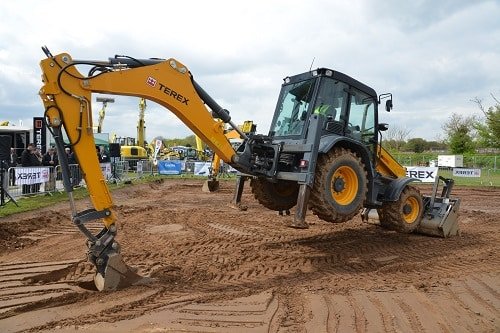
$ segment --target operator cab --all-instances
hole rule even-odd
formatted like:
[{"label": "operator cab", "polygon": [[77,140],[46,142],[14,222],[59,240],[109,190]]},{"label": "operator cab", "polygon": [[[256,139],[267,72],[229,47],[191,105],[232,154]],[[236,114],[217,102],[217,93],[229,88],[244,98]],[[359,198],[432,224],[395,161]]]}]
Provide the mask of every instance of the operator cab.
[{"label": "operator cab", "polygon": [[325,118],[321,135],[339,135],[372,146],[377,143],[377,125],[378,119],[377,114],[378,110],[377,95],[373,89],[354,79],[342,73],[324,68],[285,78],[282,87],[269,135],[273,137],[282,137],[286,139],[306,138],[307,124],[309,117],[315,114],[320,114]]}]

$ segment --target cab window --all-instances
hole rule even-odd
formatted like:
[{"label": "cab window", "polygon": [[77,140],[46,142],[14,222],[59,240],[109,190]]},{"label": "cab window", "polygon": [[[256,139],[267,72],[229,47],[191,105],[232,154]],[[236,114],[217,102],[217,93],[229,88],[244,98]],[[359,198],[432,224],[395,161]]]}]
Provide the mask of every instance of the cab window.
[{"label": "cab window", "polygon": [[375,98],[355,89],[351,89],[349,112],[349,118],[348,127],[346,134],[356,140],[365,142],[367,144],[373,143],[373,139],[375,138],[375,130],[374,126],[375,122]]},{"label": "cab window", "polygon": [[320,114],[324,115],[327,120],[334,120],[339,121],[342,113],[342,109],[344,105],[344,101],[347,96],[348,85],[342,82],[335,80],[331,78],[324,78],[321,83],[318,93],[317,99],[313,109],[313,114]]}]

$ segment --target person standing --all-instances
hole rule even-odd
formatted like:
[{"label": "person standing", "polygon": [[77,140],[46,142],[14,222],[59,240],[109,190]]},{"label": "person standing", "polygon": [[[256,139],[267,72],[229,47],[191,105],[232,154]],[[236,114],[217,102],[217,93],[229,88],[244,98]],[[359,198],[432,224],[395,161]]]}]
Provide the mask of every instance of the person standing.
[{"label": "person standing", "polygon": [[55,148],[51,147],[50,147],[45,155],[43,156],[42,161],[42,165],[54,167],[58,165],[58,157],[56,153]]},{"label": "person standing", "polygon": [[[10,168],[12,167],[16,167],[18,163],[18,157],[15,148],[11,148],[10,151],[10,157],[8,167]],[[15,172],[11,172],[10,175],[11,178],[10,179],[11,186],[15,186]]]},{"label": "person standing", "polygon": [[65,153],[66,153],[69,166],[71,181],[72,187],[79,186],[82,179],[81,173],[80,170],[77,159],[73,151],[68,147],[65,148]]},{"label": "person standing", "polygon": [[48,166],[50,167],[49,174],[49,181],[45,183],[45,190],[48,191],[54,191],[56,187],[56,180],[55,175],[54,177],[56,171],[55,168],[58,164],[58,157],[56,153],[55,148],[51,147],[50,147],[45,155],[43,155],[42,161],[42,165],[44,166]]},{"label": "person standing", "polygon": [[13,167],[17,166],[18,162],[18,158],[15,147],[10,149],[10,154],[9,167]]},{"label": "person standing", "polygon": [[[34,144],[30,143],[25,150],[21,153],[21,163],[22,167],[33,167],[42,165],[40,161],[36,155],[36,148]],[[39,192],[40,186],[40,183],[35,184],[22,184],[22,194],[26,194]]]},{"label": "person standing", "polygon": [[100,164],[101,163],[109,163],[110,161],[110,157],[108,155],[104,146],[100,146],[99,149],[99,156],[98,156]]}]

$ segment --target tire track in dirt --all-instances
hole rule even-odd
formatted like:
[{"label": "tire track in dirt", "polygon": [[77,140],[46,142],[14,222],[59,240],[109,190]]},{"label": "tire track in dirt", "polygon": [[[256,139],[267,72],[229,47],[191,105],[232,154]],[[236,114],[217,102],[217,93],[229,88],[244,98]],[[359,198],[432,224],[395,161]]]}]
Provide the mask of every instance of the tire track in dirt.
[{"label": "tire track in dirt", "polygon": [[[317,271],[323,274],[369,274],[398,274],[404,277],[404,281],[412,282],[413,277],[409,277],[407,272],[419,267],[433,266],[433,274],[444,275],[452,275],[460,272],[476,258],[485,256],[489,250],[484,250],[480,247],[474,248],[480,242],[476,237],[464,238],[458,242],[419,236],[410,236],[395,234],[385,234],[377,229],[374,236],[364,230],[350,230],[331,233],[315,235],[307,235],[303,239],[298,234],[277,236],[260,234],[254,231],[244,231],[233,224],[209,223],[210,228],[205,229],[205,234],[201,239],[175,245],[176,256],[184,259],[209,257],[212,262],[219,265],[218,270],[211,279],[217,283],[244,284],[264,279],[285,276],[298,271],[303,272]],[[155,269],[163,265],[159,262],[165,257],[163,253],[149,254],[142,256],[135,256],[132,261],[146,263]],[[485,269],[495,267],[499,262],[494,256]],[[242,255],[234,256],[230,250],[240,249]],[[290,249],[294,249],[295,254],[290,254]],[[462,256],[466,259],[455,260]]]},{"label": "tire track in dirt", "polygon": [[[19,237],[21,239],[28,239],[34,241],[39,241],[45,239],[49,237],[79,233],[80,233],[79,229],[74,225],[69,225],[65,226],[61,226],[56,228],[44,228],[33,231]],[[102,230],[103,226],[101,223],[96,222],[91,223],[85,224],[88,230],[95,234]]]},{"label": "tire track in dirt", "polygon": [[[33,283],[38,277],[67,269],[75,265],[79,261],[73,260],[66,261],[44,262],[32,262],[6,263],[0,264],[0,313],[2,317],[11,311],[33,303],[43,303],[46,301],[56,299],[69,293],[75,293],[85,291],[74,284],[66,282],[58,282],[56,281],[39,285]],[[33,306],[29,308],[32,310]]]},{"label": "tire track in dirt", "polygon": [[[322,332],[346,332],[351,331],[364,332],[457,332],[461,331],[472,332],[481,331],[481,327],[498,328],[500,311],[498,306],[499,298],[495,296],[494,288],[498,287],[498,282],[493,280],[491,276],[479,275],[473,275],[460,282],[452,282],[450,286],[443,290],[439,289],[431,293],[423,293],[413,288],[409,288],[405,291],[389,292],[365,291],[356,291],[348,295],[316,293],[305,297],[305,327],[307,331]],[[481,280],[481,285],[473,283]]]},{"label": "tire track in dirt", "polygon": [[[122,332],[151,322],[156,329],[229,332],[240,331],[264,332],[301,331],[321,332],[366,331],[373,330],[415,332],[452,331],[493,331],[498,325],[499,310],[498,259],[499,242],[497,213],[476,212],[472,202],[462,218],[467,219],[461,237],[450,239],[431,238],[417,235],[403,235],[362,223],[358,219],[344,224],[328,224],[308,216],[311,228],[299,231],[285,227],[286,219],[264,211],[253,203],[249,203],[250,212],[234,212],[223,205],[227,198],[202,194],[195,200],[187,200],[199,185],[179,186],[179,195],[171,196],[171,188],[156,183],[153,192],[145,190],[137,200],[121,203],[117,210],[127,218],[119,227],[119,241],[123,246],[126,263],[139,267],[139,271],[156,279],[151,285],[112,293],[94,293],[88,288],[78,295],[86,302],[73,303],[64,296],[24,305],[3,315],[1,324],[23,320],[34,310],[49,314],[43,310],[56,306],[61,314],[39,323],[33,321],[25,327],[34,331],[63,327],[92,328],[98,332],[100,325]],[[60,269],[35,273],[23,286],[7,280],[0,288],[0,301],[16,287],[21,296],[30,287],[39,288],[39,293],[66,285],[73,287],[89,287],[85,282],[94,275],[92,265],[78,261]],[[57,223],[56,228],[46,227],[55,245],[59,236],[77,231]],[[167,207],[157,199],[159,195],[171,198]],[[142,202],[147,209],[136,209]],[[121,194],[123,198],[132,200],[131,196]],[[479,200],[492,200],[487,195]]]}]

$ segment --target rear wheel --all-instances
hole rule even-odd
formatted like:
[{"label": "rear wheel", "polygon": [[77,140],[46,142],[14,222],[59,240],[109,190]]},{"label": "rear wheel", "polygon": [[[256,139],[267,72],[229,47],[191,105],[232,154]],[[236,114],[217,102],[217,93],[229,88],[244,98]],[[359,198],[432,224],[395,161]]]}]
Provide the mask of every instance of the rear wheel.
[{"label": "rear wheel", "polygon": [[344,222],[353,218],[361,209],[366,196],[367,188],[367,176],[364,165],[359,157],[351,151],[343,148],[335,148],[327,154],[318,157],[318,159],[314,184],[309,202],[309,206],[315,215],[324,220],[330,222]]},{"label": "rear wheel", "polygon": [[250,184],[254,196],[260,204],[269,209],[278,211],[285,210],[289,210],[297,204],[297,201],[299,186],[297,182],[291,181],[280,180],[276,183],[270,182],[264,178],[252,178]]},{"label": "rear wheel", "polygon": [[412,233],[417,229],[422,219],[424,209],[423,204],[422,197],[418,189],[412,186],[406,186],[397,201],[393,202],[386,202],[381,208],[377,209],[381,226],[404,233]]}]

